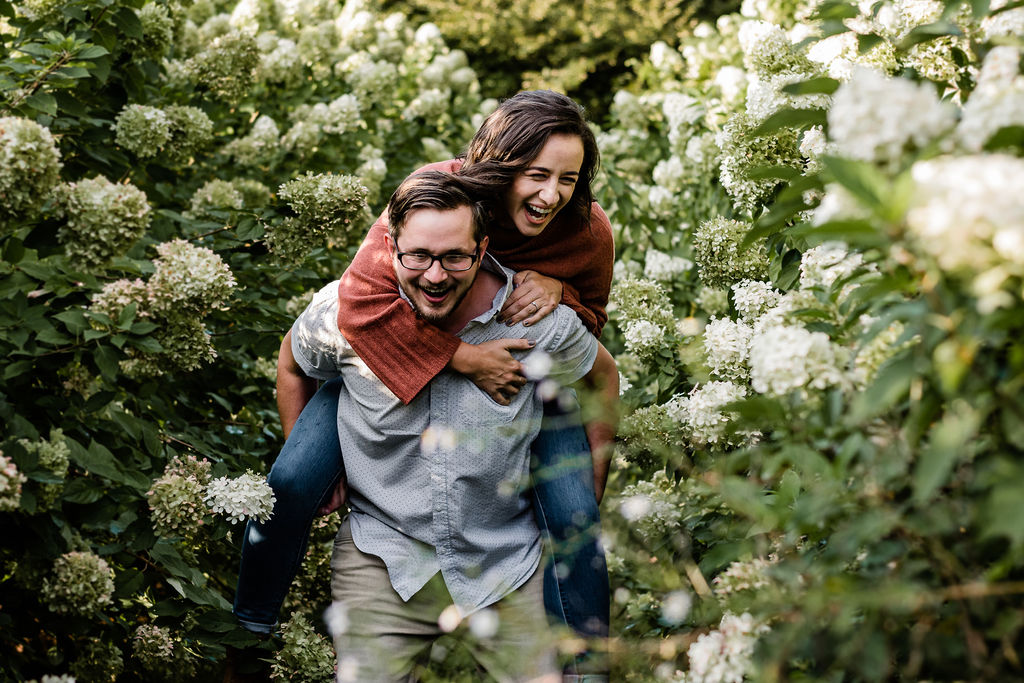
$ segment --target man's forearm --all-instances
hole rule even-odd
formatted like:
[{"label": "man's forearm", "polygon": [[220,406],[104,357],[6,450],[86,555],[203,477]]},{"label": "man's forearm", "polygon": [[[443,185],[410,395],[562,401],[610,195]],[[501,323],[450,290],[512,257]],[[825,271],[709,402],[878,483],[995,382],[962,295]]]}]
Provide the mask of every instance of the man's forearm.
[{"label": "man's forearm", "polygon": [[289,331],[282,342],[279,353],[277,375],[277,406],[285,438],[287,438],[303,409],[317,390],[317,384],[316,380],[305,375],[294,358],[291,348],[291,332]]}]

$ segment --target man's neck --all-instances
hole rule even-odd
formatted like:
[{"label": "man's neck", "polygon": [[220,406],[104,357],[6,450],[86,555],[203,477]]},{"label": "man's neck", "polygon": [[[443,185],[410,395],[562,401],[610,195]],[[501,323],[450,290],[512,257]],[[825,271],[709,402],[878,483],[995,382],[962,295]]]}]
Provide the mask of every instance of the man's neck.
[{"label": "man's neck", "polygon": [[443,322],[438,322],[437,326],[443,330],[452,334],[456,334],[463,329],[468,322],[491,309],[494,298],[500,289],[506,285],[506,280],[498,275],[484,268],[481,268],[471,288],[457,308]]}]

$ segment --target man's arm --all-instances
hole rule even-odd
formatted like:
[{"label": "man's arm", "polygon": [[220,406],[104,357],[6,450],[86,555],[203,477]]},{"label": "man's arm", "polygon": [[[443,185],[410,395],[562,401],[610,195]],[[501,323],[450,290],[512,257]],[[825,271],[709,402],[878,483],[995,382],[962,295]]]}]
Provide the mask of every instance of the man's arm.
[{"label": "man's arm", "polygon": [[292,334],[290,329],[282,341],[279,352],[277,370],[277,404],[280,418],[285,438],[287,438],[303,409],[315,393],[317,389],[317,381],[304,373],[294,357],[291,346]]},{"label": "man's arm", "polygon": [[593,401],[585,401],[586,419],[585,428],[591,448],[595,483],[595,493],[598,503],[602,499],[607,481],[618,417],[619,389],[619,374],[613,358],[603,345],[598,342],[598,351],[591,370],[581,379]]}]

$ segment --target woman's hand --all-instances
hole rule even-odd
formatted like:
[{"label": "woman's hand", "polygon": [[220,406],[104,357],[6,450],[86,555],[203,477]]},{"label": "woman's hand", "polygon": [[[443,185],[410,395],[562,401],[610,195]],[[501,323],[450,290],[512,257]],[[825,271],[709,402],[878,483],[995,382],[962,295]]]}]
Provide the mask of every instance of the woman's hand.
[{"label": "woman's hand", "polygon": [[534,344],[533,340],[507,338],[485,342],[478,345],[461,343],[449,363],[450,368],[466,376],[500,405],[509,405],[511,398],[517,394],[526,381],[520,362],[511,354],[512,350],[530,350]]},{"label": "woman's hand", "polygon": [[561,302],[563,290],[561,281],[544,276],[534,271],[526,270],[515,273],[514,279],[515,289],[509,297],[499,314],[499,320],[511,326],[521,321],[527,326],[534,324],[553,311]]}]

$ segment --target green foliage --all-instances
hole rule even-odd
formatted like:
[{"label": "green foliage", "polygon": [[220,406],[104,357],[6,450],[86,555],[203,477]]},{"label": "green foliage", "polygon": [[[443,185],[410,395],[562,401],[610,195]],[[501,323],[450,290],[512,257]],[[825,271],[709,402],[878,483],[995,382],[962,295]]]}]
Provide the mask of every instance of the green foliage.
[{"label": "green foliage", "polygon": [[[390,189],[417,166],[458,153],[484,114],[474,72],[440,37],[367,11],[361,31],[347,20],[365,7],[308,1],[299,6],[261,2],[231,18],[236,3],[94,0],[40,1],[0,5],[0,198],[0,513],[6,533],[0,556],[3,613],[0,617],[0,680],[21,680],[68,672],[89,680],[214,680],[228,644],[249,645],[230,614],[240,533],[228,518],[238,511],[214,499],[229,484],[262,496],[242,472],[266,472],[281,443],[272,391],[276,352],[304,294],[340,274]],[[326,600],[322,542],[316,561],[288,601],[307,607],[316,629]],[[329,648],[320,654],[319,680],[330,677]],[[291,680],[290,663],[280,663],[280,676]]]}]

